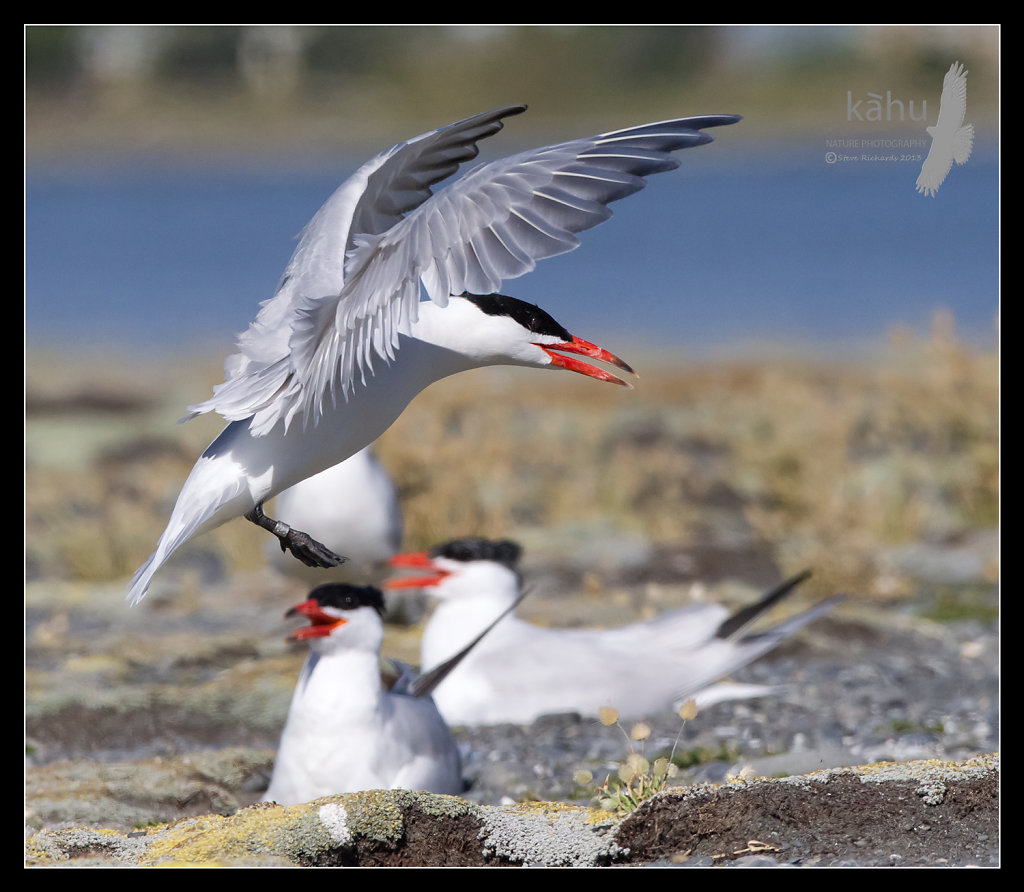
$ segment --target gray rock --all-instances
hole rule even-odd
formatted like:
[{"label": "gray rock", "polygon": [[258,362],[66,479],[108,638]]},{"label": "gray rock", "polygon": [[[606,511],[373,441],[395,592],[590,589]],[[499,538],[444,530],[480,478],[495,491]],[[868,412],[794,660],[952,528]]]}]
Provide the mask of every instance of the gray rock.
[{"label": "gray rock", "polygon": [[990,866],[998,863],[998,849],[990,842],[998,834],[998,756],[987,756],[960,763],[933,761],[832,770],[786,779],[757,779],[673,789],[654,796],[625,818],[603,811],[554,803],[536,803],[484,808],[454,797],[386,790],[325,798],[298,806],[255,805],[228,816],[204,815],[130,834],[83,828],[40,831],[26,839],[26,854],[29,865],[354,866],[595,866],[619,864],[731,864],[735,866],[826,865],[907,865]]}]

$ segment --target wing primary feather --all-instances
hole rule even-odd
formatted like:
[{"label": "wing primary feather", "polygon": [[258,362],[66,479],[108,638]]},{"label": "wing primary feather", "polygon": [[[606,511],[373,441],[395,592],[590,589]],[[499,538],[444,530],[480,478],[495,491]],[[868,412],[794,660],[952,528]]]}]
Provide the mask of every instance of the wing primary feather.
[{"label": "wing primary feather", "polygon": [[263,305],[256,320],[239,339],[239,353],[229,361],[226,380],[206,402],[190,407],[192,414],[217,410],[233,421],[252,416],[251,433],[261,436],[282,420],[286,427],[301,414],[304,426],[318,422],[326,392],[345,395],[372,376],[374,354],[391,362],[399,348],[398,328],[414,318],[423,290],[436,305],[445,305],[450,294],[498,292],[501,282],[533,270],[538,260],[571,251],[580,244],[576,235],[611,217],[608,205],[643,188],[649,175],[678,167],[673,152],[712,141],[704,129],[736,123],[739,116],[716,115],[674,119],[572,140],[477,165],[434,194],[431,189],[479,154],[479,142],[501,131],[505,119],[525,112],[526,105],[507,105],[398,143],[365,164],[331,196],[306,227],[274,297]]},{"label": "wing primary feather", "polygon": [[525,597],[531,592],[527,589],[522,592],[517,599],[498,616],[478,635],[468,644],[453,656],[422,675],[410,684],[409,691],[413,696],[420,697],[429,696],[436,688],[458,665],[468,654],[502,619],[513,613]]}]

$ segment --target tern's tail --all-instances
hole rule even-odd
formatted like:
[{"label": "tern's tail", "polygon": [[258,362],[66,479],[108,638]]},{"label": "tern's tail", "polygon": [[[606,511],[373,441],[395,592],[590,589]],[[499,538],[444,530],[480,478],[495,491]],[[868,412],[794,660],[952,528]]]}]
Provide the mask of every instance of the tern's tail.
[{"label": "tern's tail", "polygon": [[224,457],[209,457],[205,453],[196,464],[181,490],[167,526],[158,543],[157,549],[136,572],[130,583],[128,599],[132,605],[137,604],[144,597],[157,570],[188,540],[250,510],[254,506],[243,478],[235,464]]},{"label": "tern's tail", "polygon": [[674,693],[678,703],[696,695],[699,702],[703,696],[709,702],[738,699],[771,693],[770,689],[731,692],[724,688],[716,690],[717,685],[707,689],[709,685],[750,663],[777,646],[800,629],[832,610],[845,596],[839,595],[828,598],[806,610],[763,631],[748,634],[748,629],[763,615],[787,596],[811,574],[804,572],[787,580],[766,594],[758,601],[738,611],[719,624],[713,640],[700,649],[700,660],[690,663],[682,685]]},{"label": "tern's tail", "polygon": [[[806,610],[761,632],[727,638],[720,638],[716,647],[707,654],[704,667],[706,673],[694,673],[677,693],[677,699],[684,700],[715,680],[729,675],[773,649],[800,629],[829,612],[846,597],[840,594],[826,599]],[[731,696],[720,699],[737,699]]]},{"label": "tern's tail", "polygon": [[129,602],[134,605],[141,601],[148,590],[151,579],[162,562],[156,562],[157,554],[155,551],[140,567],[133,576],[130,583],[128,598]]}]

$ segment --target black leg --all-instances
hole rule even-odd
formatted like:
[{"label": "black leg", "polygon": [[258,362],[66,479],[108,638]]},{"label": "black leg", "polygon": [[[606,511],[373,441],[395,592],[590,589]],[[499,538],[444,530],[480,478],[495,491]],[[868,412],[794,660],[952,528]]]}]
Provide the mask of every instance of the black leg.
[{"label": "black leg", "polygon": [[293,529],[286,524],[266,516],[261,503],[246,515],[247,519],[278,537],[282,551],[290,550],[294,556],[307,566],[314,567],[330,568],[345,562],[346,558],[335,553],[306,533]]}]

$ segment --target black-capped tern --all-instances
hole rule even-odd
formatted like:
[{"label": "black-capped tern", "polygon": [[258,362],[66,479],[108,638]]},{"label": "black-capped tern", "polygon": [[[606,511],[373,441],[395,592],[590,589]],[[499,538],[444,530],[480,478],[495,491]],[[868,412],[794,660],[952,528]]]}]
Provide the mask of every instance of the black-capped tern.
[{"label": "black-capped tern", "polygon": [[330,197],[305,228],[273,298],[265,303],[225,364],[226,379],[207,401],[191,406],[188,417],[216,411],[230,423],[198,460],[183,486],[155,551],[132,578],[128,597],[133,604],[144,598],[155,572],[187,541],[237,517],[245,517],[276,535],[283,547],[309,566],[335,566],[344,558],[304,532],[265,514],[262,503],[295,484],[342,461],[375,441],[424,387],[460,371],[492,365],[564,369],[628,387],[619,377],[579,356],[633,371],[617,356],[572,334],[539,307],[497,293],[502,282],[529,272],[540,259],[570,251],[580,243],[575,235],[611,217],[608,205],[645,187],[645,177],[680,165],[673,152],[711,142],[705,129],[735,123],[738,115],[715,115],[667,120],[530,150],[476,166],[434,194],[432,188],[478,154],[477,142],[500,131],[504,119],[526,110],[519,104],[485,112],[400,143],[365,163]]},{"label": "black-capped tern", "polygon": [[[833,597],[762,631],[750,631],[751,624],[808,577],[808,572],[785,581],[755,603],[730,616],[722,604],[701,603],[669,611],[648,620],[613,628],[552,628],[533,625],[510,612],[434,693],[438,708],[451,725],[528,723],[545,714],[574,712],[595,717],[604,706],[616,709],[623,718],[649,717],[696,697],[698,704],[770,694],[773,688],[743,685],[718,689],[714,683],[768,652],[799,629],[831,610],[842,596]],[[438,652],[449,652],[475,636],[486,623],[521,599],[518,566],[521,550],[517,542],[468,538],[449,542],[424,552],[402,554],[391,559],[394,567],[421,570],[421,576],[397,576],[385,584],[388,589],[419,587],[438,602],[424,629],[420,657],[428,666]]]}]

